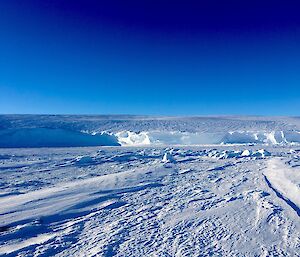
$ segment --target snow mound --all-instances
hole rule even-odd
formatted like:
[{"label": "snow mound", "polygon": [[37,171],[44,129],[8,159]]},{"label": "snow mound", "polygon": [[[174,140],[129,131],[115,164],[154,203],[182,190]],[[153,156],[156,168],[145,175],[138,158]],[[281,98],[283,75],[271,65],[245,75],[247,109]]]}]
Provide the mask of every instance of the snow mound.
[{"label": "snow mound", "polygon": [[72,147],[95,146],[116,146],[120,145],[117,140],[116,136],[107,133],[103,133],[92,135],[80,132],[61,129],[37,128],[24,128],[20,129],[10,129],[0,130],[0,147],[5,148],[33,147]]},{"label": "snow mound", "polygon": [[78,156],[75,161],[77,163],[75,164],[82,165],[88,165],[93,163],[96,161],[90,156]]}]

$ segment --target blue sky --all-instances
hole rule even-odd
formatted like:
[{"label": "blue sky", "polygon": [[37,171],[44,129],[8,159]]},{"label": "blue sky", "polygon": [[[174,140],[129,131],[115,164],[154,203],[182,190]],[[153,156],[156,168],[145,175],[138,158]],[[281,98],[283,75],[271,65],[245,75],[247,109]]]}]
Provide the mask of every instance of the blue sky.
[{"label": "blue sky", "polygon": [[127,114],[184,115],[250,114],[267,115],[299,115],[300,102],[300,18],[298,14],[299,6],[296,1],[223,1],[168,1],[164,0],[126,1],[104,1],[88,0],[84,1],[50,0],[36,1],[2,0],[0,7],[0,113]]}]

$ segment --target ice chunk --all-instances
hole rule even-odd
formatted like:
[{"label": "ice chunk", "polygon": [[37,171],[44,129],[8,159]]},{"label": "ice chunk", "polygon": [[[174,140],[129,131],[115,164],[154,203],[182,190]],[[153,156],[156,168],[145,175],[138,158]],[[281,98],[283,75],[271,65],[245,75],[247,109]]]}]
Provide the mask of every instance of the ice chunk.
[{"label": "ice chunk", "polygon": [[260,157],[265,158],[263,157],[271,156],[271,153],[264,149],[260,149],[260,150],[253,152],[252,156],[255,157]]},{"label": "ice chunk", "polygon": [[133,146],[144,145],[148,145],[150,144],[150,140],[147,132],[143,132],[137,133],[129,131],[122,131],[115,134],[118,139],[118,142],[123,146]]},{"label": "ice chunk", "polygon": [[172,154],[172,151],[169,151],[165,153],[163,157],[162,162],[167,163],[175,163],[176,161]]},{"label": "ice chunk", "polygon": [[247,150],[245,150],[241,153],[241,157],[247,157],[251,156],[252,151],[251,153],[251,151],[246,149]]}]

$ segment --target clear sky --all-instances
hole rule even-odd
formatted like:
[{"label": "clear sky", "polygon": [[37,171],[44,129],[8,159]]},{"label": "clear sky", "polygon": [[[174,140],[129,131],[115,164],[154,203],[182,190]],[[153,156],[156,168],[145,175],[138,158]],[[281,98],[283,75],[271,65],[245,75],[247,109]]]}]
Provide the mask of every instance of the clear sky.
[{"label": "clear sky", "polygon": [[300,1],[265,1],[247,0],[243,1],[205,0],[192,1],[142,0],[86,0],[82,1],[74,0],[0,0],[0,113],[103,114],[204,115],[234,114],[283,115],[299,115],[300,105]]}]

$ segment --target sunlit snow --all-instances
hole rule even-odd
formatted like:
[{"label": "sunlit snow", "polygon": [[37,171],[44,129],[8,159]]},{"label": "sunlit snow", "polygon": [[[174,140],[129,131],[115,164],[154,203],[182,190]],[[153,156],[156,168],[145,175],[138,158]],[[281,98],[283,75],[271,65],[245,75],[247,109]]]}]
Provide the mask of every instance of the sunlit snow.
[{"label": "sunlit snow", "polygon": [[236,117],[160,117],[112,116],[35,116],[1,115],[0,120],[0,255],[7,256],[300,256],[300,122],[300,118]]}]

